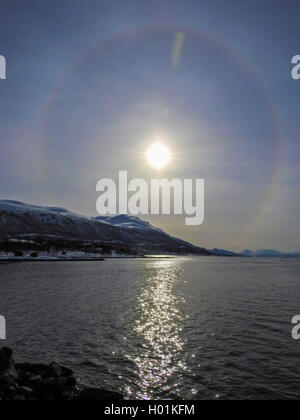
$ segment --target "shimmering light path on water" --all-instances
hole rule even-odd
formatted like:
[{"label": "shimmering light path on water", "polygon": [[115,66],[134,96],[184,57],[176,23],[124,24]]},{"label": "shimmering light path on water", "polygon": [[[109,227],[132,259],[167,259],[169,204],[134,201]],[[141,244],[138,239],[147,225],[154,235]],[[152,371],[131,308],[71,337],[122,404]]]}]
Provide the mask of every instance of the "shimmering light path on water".
[{"label": "shimmering light path on water", "polygon": [[13,346],[18,360],[49,362],[56,360],[74,369],[84,383],[114,390],[121,390],[128,398],[149,399],[173,399],[177,398],[198,399],[233,399],[300,398],[300,366],[299,362],[300,342],[291,339],[291,318],[300,312],[299,261],[210,258],[192,258],[136,260],[112,260],[96,263],[83,262],[10,264],[0,266],[0,314],[6,316],[8,341],[4,344]]}]

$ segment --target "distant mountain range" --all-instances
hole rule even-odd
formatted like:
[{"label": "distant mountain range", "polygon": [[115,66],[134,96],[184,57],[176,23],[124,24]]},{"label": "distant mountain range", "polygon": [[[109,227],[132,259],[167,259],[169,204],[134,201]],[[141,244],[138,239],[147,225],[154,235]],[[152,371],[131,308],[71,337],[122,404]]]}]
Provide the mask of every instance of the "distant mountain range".
[{"label": "distant mountain range", "polygon": [[253,251],[251,250],[246,250],[240,253],[237,253],[225,250],[219,249],[213,249],[212,251],[214,255],[225,256],[245,257],[250,258],[250,257],[255,258],[300,258],[300,253],[296,251],[292,253],[283,252],[276,250],[263,250],[265,249]]},{"label": "distant mountain range", "polygon": [[113,250],[126,250],[130,253],[161,254],[174,254],[213,255],[206,249],[197,247],[189,243],[171,236],[161,230],[138,218],[125,215],[110,217],[87,217],[78,215],[64,208],[34,206],[16,201],[0,200],[0,240],[12,243],[17,241],[25,245],[28,241],[40,244],[56,244],[67,247],[98,246],[103,245]]},{"label": "distant mountain range", "polygon": [[263,258],[300,258],[300,253],[296,251],[288,253],[289,252],[283,252],[276,250],[267,250],[264,249],[260,250],[252,251],[250,250],[246,250],[239,255],[246,257]]}]

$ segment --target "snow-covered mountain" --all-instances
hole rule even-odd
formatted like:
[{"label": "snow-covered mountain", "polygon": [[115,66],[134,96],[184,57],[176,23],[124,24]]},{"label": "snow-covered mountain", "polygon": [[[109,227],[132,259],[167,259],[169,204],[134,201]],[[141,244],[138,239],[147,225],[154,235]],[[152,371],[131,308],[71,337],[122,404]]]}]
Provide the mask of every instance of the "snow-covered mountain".
[{"label": "snow-covered mountain", "polygon": [[31,205],[15,201],[4,200],[0,200],[0,240],[15,239],[21,240],[38,238],[46,241],[54,238],[72,241],[79,241],[100,242],[118,247],[125,246],[141,252],[150,253],[170,253],[183,254],[212,255],[209,251],[203,248],[199,248],[179,239],[175,238],[152,226],[148,223],[138,218],[124,215],[113,217],[87,217],[76,214],[64,208],[46,207]]}]

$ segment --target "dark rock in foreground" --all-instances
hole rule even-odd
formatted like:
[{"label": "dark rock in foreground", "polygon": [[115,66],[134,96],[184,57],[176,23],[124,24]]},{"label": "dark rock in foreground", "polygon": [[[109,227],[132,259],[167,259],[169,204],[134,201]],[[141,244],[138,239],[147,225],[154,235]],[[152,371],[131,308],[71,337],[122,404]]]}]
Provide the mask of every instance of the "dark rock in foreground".
[{"label": "dark rock in foreground", "polygon": [[102,390],[95,388],[86,388],[80,392],[76,398],[76,400],[83,401],[104,401],[121,400],[124,398],[119,394],[114,392]]},{"label": "dark rock in foreground", "polygon": [[0,400],[47,400],[45,401],[60,400],[100,401],[103,400],[122,400],[123,398],[120,394],[113,392],[93,388],[79,387],[75,378],[73,371],[54,362],[49,365],[37,364],[15,364],[13,357],[13,351],[7,347],[0,350]]}]

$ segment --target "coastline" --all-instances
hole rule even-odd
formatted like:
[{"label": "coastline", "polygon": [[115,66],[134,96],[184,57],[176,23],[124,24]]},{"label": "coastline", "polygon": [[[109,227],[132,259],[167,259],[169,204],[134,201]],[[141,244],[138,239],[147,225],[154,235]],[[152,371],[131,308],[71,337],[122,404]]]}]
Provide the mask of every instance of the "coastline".
[{"label": "coastline", "polygon": [[33,262],[37,263],[44,262],[103,262],[107,260],[117,260],[124,259],[128,260],[147,259],[171,259],[183,257],[188,257],[191,255],[146,255],[142,256],[114,256],[116,257],[108,256],[96,258],[0,258],[0,264],[5,263],[16,263]]},{"label": "coastline", "polygon": [[85,262],[89,261],[98,262],[102,262],[106,260],[104,258],[100,258],[96,259],[97,258],[93,258],[87,259],[89,258],[83,259],[73,258],[56,259],[52,258],[46,259],[48,258],[38,259],[24,258],[16,259],[18,258],[12,259],[14,258],[10,259],[6,259],[0,259],[0,264],[3,263],[13,263],[32,262],[37,262],[35,263],[42,262],[80,262],[78,261]]}]

